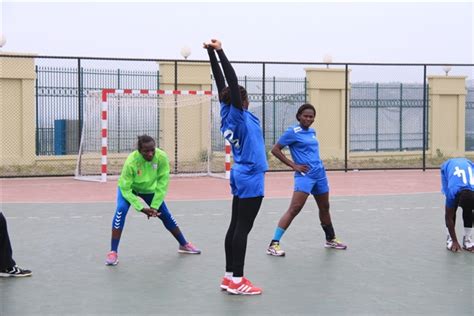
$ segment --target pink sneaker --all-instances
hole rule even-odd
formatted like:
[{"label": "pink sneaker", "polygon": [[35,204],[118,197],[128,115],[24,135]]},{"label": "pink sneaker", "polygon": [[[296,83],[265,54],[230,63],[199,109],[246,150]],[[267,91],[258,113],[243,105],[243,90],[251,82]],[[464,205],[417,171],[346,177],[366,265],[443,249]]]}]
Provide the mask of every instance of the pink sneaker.
[{"label": "pink sneaker", "polygon": [[201,252],[201,250],[195,247],[192,243],[188,242],[186,245],[182,246],[180,244],[178,251],[179,253],[192,254],[200,254]]},{"label": "pink sneaker", "polygon": [[221,290],[225,290],[224,291],[228,289],[229,283],[230,285],[231,280],[227,279],[229,278],[223,277],[220,285]]},{"label": "pink sneaker", "polygon": [[343,250],[347,249],[347,245],[343,244],[342,242],[335,238],[336,239],[334,239],[330,241],[326,241],[325,245],[325,248],[332,248],[336,249]]},{"label": "pink sneaker", "polygon": [[117,252],[113,251],[110,251],[107,255],[106,261],[106,265],[110,266],[114,266],[118,264],[118,256]]},{"label": "pink sneaker", "polygon": [[262,293],[262,289],[254,286],[249,280],[244,277],[243,277],[241,282],[237,284],[231,281],[228,286],[227,291],[227,292],[231,294],[242,295],[258,295]]}]

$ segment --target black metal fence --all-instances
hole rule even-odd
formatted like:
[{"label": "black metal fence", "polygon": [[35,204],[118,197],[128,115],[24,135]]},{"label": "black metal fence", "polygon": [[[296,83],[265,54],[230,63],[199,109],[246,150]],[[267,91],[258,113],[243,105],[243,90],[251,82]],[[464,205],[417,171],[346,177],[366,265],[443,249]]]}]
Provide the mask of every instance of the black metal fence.
[{"label": "black metal fence", "polygon": [[[427,76],[443,74],[441,64],[408,64],[312,63],[242,62],[233,62],[241,84],[248,90],[252,111],[261,119],[266,145],[269,150],[285,129],[295,122],[294,115],[297,108],[308,100],[308,79],[305,72],[306,68],[325,67],[336,70],[345,70],[347,102],[345,106],[347,114],[345,157],[329,165],[329,169],[375,168],[421,168],[437,166],[437,161],[431,163],[426,160],[425,150],[429,148],[429,121],[430,101],[428,95]],[[89,58],[35,56],[36,85],[35,90],[36,121],[34,147],[37,156],[77,155],[79,148],[84,118],[84,105],[89,94],[105,88],[158,90],[167,85],[176,90],[189,85],[189,70],[203,61]],[[470,64],[451,65],[453,74],[467,76],[466,115],[466,150],[474,150],[474,84],[472,73],[474,65]],[[377,152],[402,152],[421,151],[420,156],[413,160],[400,164],[389,159],[380,165],[368,164],[351,164],[349,157],[350,153]],[[219,129],[220,123],[218,115],[214,115],[211,121],[212,150],[222,150],[224,144]],[[317,117],[315,127],[318,131],[318,120],[329,120],[338,118]],[[152,133],[157,139],[162,127],[158,126]],[[286,169],[280,165],[271,165],[272,170]],[[217,112],[219,105],[215,100],[211,107]],[[327,139],[334,136],[320,134],[319,138]],[[122,153],[134,148],[121,148]],[[175,154],[174,160],[179,162],[179,154]],[[1,59],[21,56],[0,56]],[[334,94],[334,101],[342,96]],[[171,66],[161,69],[163,63]]]}]

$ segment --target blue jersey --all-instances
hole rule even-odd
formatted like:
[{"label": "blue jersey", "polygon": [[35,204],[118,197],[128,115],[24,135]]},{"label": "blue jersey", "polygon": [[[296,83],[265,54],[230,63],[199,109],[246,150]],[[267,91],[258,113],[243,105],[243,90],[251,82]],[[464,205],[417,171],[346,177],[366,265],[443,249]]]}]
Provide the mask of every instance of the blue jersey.
[{"label": "blue jersey", "polygon": [[289,127],[280,138],[278,142],[282,147],[288,146],[293,160],[297,165],[307,165],[310,169],[307,175],[315,179],[326,177],[324,167],[319,152],[319,143],[316,137],[316,133],[313,128],[303,129],[298,123],[297,125]]},{"label": "blue jersey", "polygon": [[446,198],[446,206],[451,207],[456,207],[455,200],[458,193],[463,190],[469,190],[474,191],[474,166],[473,162],[465,158],[453,158],[444,162],[441,167],[441,173],[442,191]]},{"label": "blue jersey", "polygon": [[223,135],[231,144],[234,162],[232,169],[245,174],[251,174],[268,171],[268,167],[262,131],[259,119],[250,112],[245,109],[241,110],[235,107],[221,103],[221,131]]}]

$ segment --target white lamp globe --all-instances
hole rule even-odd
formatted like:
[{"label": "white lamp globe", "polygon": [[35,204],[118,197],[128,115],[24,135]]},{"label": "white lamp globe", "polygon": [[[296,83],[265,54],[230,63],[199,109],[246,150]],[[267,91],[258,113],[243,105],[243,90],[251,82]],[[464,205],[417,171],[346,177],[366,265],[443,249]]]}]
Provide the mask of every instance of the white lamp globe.
[{"label": "white lamp globe", "polygon": [[451,71],[452,67],[448,65],[447,65],[443,67],[443,71],[445,72],[446,76],[448,76],[448,73]]},{"label": "white lamp globe", "polygon": [[6,38],[3,33],[0,33],[0,48],[4,46],[6,43]]},{"label": "white lamp globe", "polygon": [[325,54],[323,57],[323,62],[327,64],[327,68],[329,68],[329,64],[332,63],[332,56],[329,54]]},{"label": "white lamp globe", "polygon": [[188,46],[184,46],[182,47],[180,52],[182,56],[186,59],[191,55],[191,50]]}]

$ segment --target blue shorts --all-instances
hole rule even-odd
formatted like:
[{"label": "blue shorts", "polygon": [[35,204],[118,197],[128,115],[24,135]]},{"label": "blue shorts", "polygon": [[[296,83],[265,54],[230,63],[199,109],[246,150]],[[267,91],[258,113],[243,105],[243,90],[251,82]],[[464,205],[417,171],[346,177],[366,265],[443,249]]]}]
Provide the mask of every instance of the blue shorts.
[{"label": "blue shorts", "polygon": [[308,176],[295,175],[294,180],[294,192],[303,192],[308,194],[317,195],[321,195],[329,192],[329,187],[327,177],[315,179]]},{"label": "blue shorts", "polygon": [[250,198],[264,196],[264,187],[265,173],[261,172],[256,174],[249,174],[241,173],[232,169],[230,176],[230,183],[232,195],[236,196],[240,198]]}]

